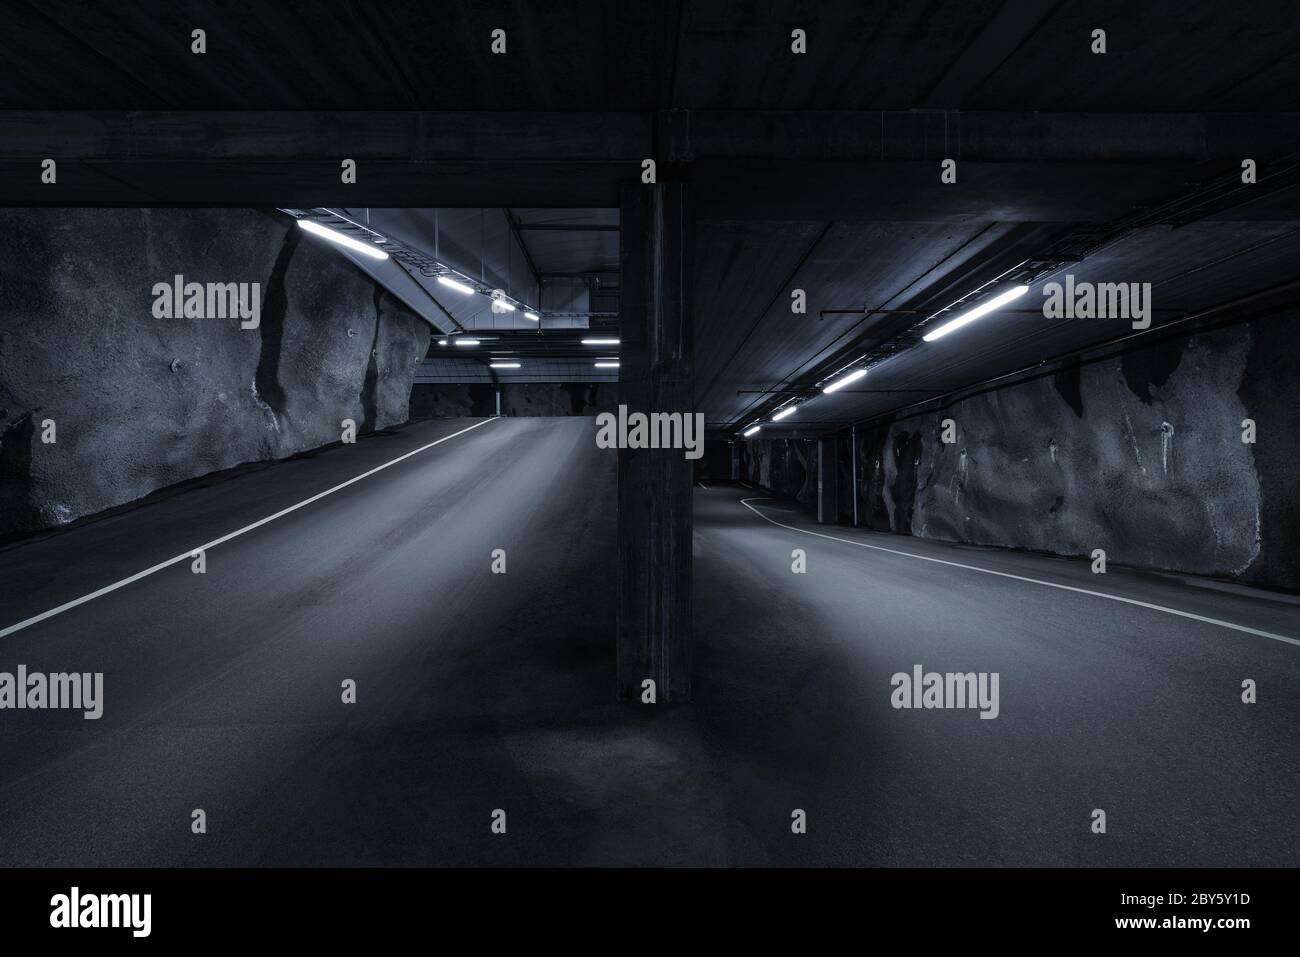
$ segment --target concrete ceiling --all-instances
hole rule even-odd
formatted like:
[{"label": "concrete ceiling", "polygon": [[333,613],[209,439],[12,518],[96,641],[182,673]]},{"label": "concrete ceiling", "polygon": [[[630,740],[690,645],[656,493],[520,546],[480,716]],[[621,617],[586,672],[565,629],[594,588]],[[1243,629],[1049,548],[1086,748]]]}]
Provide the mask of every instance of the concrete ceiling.
[{"label": "concrete ceiling", "polygon": [[[284,210],[368,243],[383,240],[392,255],[379,261],[318,237],[309,238],[355,265],[431,324],[435,332],[416,380],[422,382],[617,382],[617,368],[597,367],[596,360],[617,360],[618,346],[584,344],[583,339],[618,339],[619,215],[618,209],[460,208],[321,208]],[[438,283],[443,268],[452,277],[474,283],[478,291],[467,294]],[[497,312],[483,290],[502,290],[517,309]],[[416,256],[398,257],[394,245]]]},{"label": "concrete ceiling", "polygon": [[[399,208],[320,207],[287,211],[335,229],[341,225],[366,242],[384,240],[418,254],[422,266],[393,257],[381,262],[338,246],[330,247],[391,291],[444,335],[486,331],[534,333],[553,330],[581,330],[617,322],[618,258],[618,211],[613,209]],[[440,284],[430,265],[489,290],[500,290],[516,308],[510,311],[494,310],[489,296],[465,294]]]},{"label": "concrete ceiling", "polygon": [[[204,3],[192,0],[116,5],[24,0],[11,4],[0,62],[0,109],[163,112],[69,115],[57,129],[36,113],[7,122],[3,170],[46,154],[42,136],[78,143],[85,170],[68,164],[66,197],[118,186],[126,196],[179,195],[201,159],[219,154],[236,172],[209,185],[224,202],[294,202],[287,190],[321,194],[337,176],[337,143],[367,152],[356,196],[385,194],[384,227],[431,248],[430,207],[442,203],[437,243],[452,266],[524,296],[525,290],[584,291],[589,312],[617,313],[617,212],[607,208],[642,156],[656,154],[692,185],[699,219],[695,244],[696,383],[699,406],[715,429],[730,432],[882,343],[910,343],[874,367],[867,380],[768,430],[835,427],[1115,336],[1126,323],[1044,321],[1038,296],[933,345],[907,341],[913,322],[1088,226],[1110,239],[1069,270],[1082,279],[1153,282],[1158,324],[1283,283],[1299,272],[1300,31],[1288,0],[1229,5],[1217,0],[932,0],[922,3],[700,0],[653,3],[488,1],[441,10],[425,2]],[[523,320],[491,314],[482,302],[439,300],[461,326],[509,336]],[[1242,155],[1261,160],[1260,186],[1212,189],[1210,200],[1165,208],[1202,184],[1232,182]],[[169,110],[248,110],[274,110],[267,129],[251,129],[257,114],[182,115]],[[961,157],[961,187],[940,184],[936,164],[947,154]],[[208,30],[208,53],[192,55],[188,39],[195,26]],[[807,290],[808,314],[790,314],[791,289]],[[790,30],[807,31],[808,54],[790,54]],[[508,54],[488,51],[494,28],[507,30]],[[1108,53],[1090,53],[1093,29],[1106,29]],[[564,359],[560,341],[522,347]]]},{"label": "concrete ceiling", "polygon": [[[143,0],[129,5],[55,0],[18,0],[6,6],[6,35],[25,39],[1,50],[0,109],[259,109],[424,110],[550,110],[962,108],[968,110],[1236,111],[1300,109],[1293,3],[1283,0],[1230,4],[1217,0],[937,0],[906,4],[885,0],[836,4],[797,0],[666,0],[654,3],[612,3],[605,0],[500,0],[439,6],[422,0],[269,2],[262,0]],[[1091,29],[1107,29],[1108,54],[1089,52]],[[489,53],[490,31],[507,30],[507,55]],[[790,54],[790,31],[807,30],[807,54]],[[207,30],[208,53],[190,53],[190,31]],[[51,64],[58,64],[58,83],[47,80]]]},{"label": "concrete ceiling", "polygon": [[[837,428],[1033,365],[1037,362],[1116,339],[1133,331],[1129,321],[1100,319],[1049,320],[1043,316],[1043,282],[1036,283],[1022,300],[936,342],[917,342],[872,367],[866,378],[832,395],[821,395],[814,386],[820,376],[865,352],[874,328],[886,325],[887,318],[854,316],[815,317],[811,293],[809,316],[790,316],[788,290],[802,284],[819,290],[817,298],[853,308],[852,294],[871,306],[907,300],[886,298],[906,277],[923,275],[935,253],[949,253],[951,269],[971,257],[979,243],[993,249],[1013,242],[1016,258],[1035,245],[1009,233],[1006,224],[992,224],[953,251],[954,236],[915,237],[913,248],[896,238],[885,240],[889,225],[867,240],[861,227],[833,230],[823,236],[827,263],[867,241],[874,247],[871,264],[822,272],[812,257],[788,279],[776,279],[759,292],[749,281],[716,269],[706,281],[710,295],[722,296],[749,283],[747,307],[767,294],[773,305],[753,309],[751,333],[729,358],[720,340],[743,335],[743,325],[705,330],[708,347],[698,354],[697,377],[701,401],[713,428],[731,431],[748,424],[795,392],[812,398],[798,413],[778,423],[763,422],[764,434],[778,435]],[[1109,246],[1059,271],[1059,280],[1068,272],[1081,282],[1151,282],[1153,328],[1300,278],[1300,222],[1206,222],[1178,227],[1155,225],[1126,234]],[[748,237],[748,246],[767,246],[756,256],[770,255],[778,239]],[[1038,235],[1045,240],[1058,230],[1046,226]],[[992,268],[974,275],[988,276],[997,272]],[[802,226],[805,238],[815,227]]]}]

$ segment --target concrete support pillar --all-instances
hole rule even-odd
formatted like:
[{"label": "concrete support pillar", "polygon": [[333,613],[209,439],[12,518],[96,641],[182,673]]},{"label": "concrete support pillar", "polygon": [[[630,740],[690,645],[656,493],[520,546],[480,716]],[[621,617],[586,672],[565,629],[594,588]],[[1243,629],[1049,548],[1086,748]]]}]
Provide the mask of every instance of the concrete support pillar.
[{"label": "concrete support pillar", "polygon": [[858,470],[858,450],[856,426],[851,429],[850,451],[851,461],[850,477],[851,481],[850,491],[852,506],[852,521],[855,528],[859,526],[859,486],[857,468]]},{"label": "concrete support pillar", "polygon": [[[617,691],[620,698],[642,700],[645,680],[654,680],[657,702],[688,700],[691,692],[692,566],[692,500],[693,464],[680,449],[621,449],[618,454],[618,578]],[[632,412],[694,413],[691,277],[692,227],[684,183],[638,184],[624,186],[621,202],[621,277],[619,403]]]},{"label": "concrete support pillar", "polygon": [[834,437],[817,439],[817,519],[819,523],[832,524],[836,523],[838,518],[837,491],[838,468],[837,463],[837,442]]},{"label": "concrete support pillar", "polygon": [[739,481],[741,477],[740,446],[739,443],[733,441],[729,443],[730,451],[730,477],[731,481]]}]

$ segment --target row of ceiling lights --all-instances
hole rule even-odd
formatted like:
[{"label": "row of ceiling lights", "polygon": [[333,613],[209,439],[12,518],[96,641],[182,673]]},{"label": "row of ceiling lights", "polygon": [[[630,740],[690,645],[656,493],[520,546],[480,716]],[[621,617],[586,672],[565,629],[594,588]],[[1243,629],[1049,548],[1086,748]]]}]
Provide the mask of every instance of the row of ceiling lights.
[{"label": "row of ceiling lights", "polygon": [[[619,359],[611,358],[596,360],[593,364],[594,368],[615,369],[620,367]],[[493,361],[489,363],[489,367],[493,369],[517,369],[522,367],[520,362]]]},{"label": "row of ceiling lights", "polygon": [[[359,254],[381,261],[389,259],[389,254],[377,245],[359,241],[309,219],[297,219],[298,226],[311,233]],[[523,306],[523,316],[530,321],[540,321],[539,314],[523,303],[515,303],[504,297],[490,296],[498,308],[508,312],[516,312],[519,306]],[[449,275],[438,275],[437,283],[466,295],[483,294],[472,286]],[[456,272],[448,267],[438,264],[450,272]]]},{"label": "row of ceiling lights", "polygon": [[[593,362],[594,368],[615,369],[620,367],[619,359],[607,358]],[[518,362],[495,361],[489,363],[489,367],[493,369],[516,369],[521,368],[522,363]]]},{"label": "row of ceiling lights", "polygon": [[[924,342],[933,342],[987,315],[1028,292],[1029,285],[1017,284],[982,302],[953,319],[939,326],[922,337]],[[865,377],[869,373],[867,368],[857,367],[837,375],[821,387],[822,394],[830,394]],[[803,402],[797,399],[791,399],[776,410],[770,417],[769,422],[778,422],[794,414]],[[750,437],[761,431],[761,423],[756,421],[742,432],[743,437]],[[947,306],[929,318],[933,319],[952,306]]]},{"label": "row of ceiling lights", "polygon": [[[312,220],[297,220],[300,228],[358,254],[382,261],[390,258],[388,254],[374,243],[364,243]],[[466,282],[461,282],[449,276],[438,276],[438,283],[463,295],[479,295],[478,290]],[[446,346],[449,341],[458,346],[471,347],[481,345],[480,339],[457,337],[449,339],[438,339],[438,346]],[[619,338],[589,338],[581,340],[583,346],[619,346]],[[612,358],[594,360],[595,369],[619,369],[619,360]],[[486,366],[495,369],[516,369],[522,366],[514,361],[492,361]],[[491,296],[499,306],[509,312],[516,312],[516,304],[497,296]],[[524,318],[536,322],[542,319],[527,306],[524,306]]]},{"label": "row of ceiling lights", "polygon": [[[438,339],[437,344],[443,348],[451,344],[457,347],[477,347],[484,341],[476,338],[454,337]],[[581,344],[589,346],[597,346],[620,345],[620,338],[586,338],[581,340]],[[593,364],[595,368],[619,368],[619,362],[617,358],[610,357],[597,359]],[[490,368],[501,369],[521,368],[521,362],[494,361],[489,363]]]},{"label": "row of ceiling lights", "polygon": [[[390,255],[375,244],[364,243],[312,220],[297,220],[300,228],[358,254],[382,261],[388,259]],[[463,295],[478,295],[478,290],[466,282],[461,282],[449,276],[438,276],[438,283]],[[480,339],[459,337],[450,339],[438,339],[438,346],[446,346],[448,342],[454,342],[456,346],[480,346]],[[619,338],[590,338],[581,340],[583,346],[619,346]],[[619,359],[598,359],[594,364],[597,369],[619,369]],[[518,369],[521,364],[514,361],[497,361],[488,364],[490,369]],[[515,312],[517,307],[506,299],[492,296],[499,306],[509,312]],[[528,307],[524,306],[524,318],[536,322],[542,319]]]},{"label": "row of ceiling lights", "polygon": [[[935,341],[985,316],[1027,292],[1030,287],[1019,283],[922,336],[925,342]],[[358,253],[379,260],[389,259],[388,253],[374,245],[360,242],[311,220],[299,219],[297,224],[305,230]],[[865,377],[869,369],[859,367],[839,375],[821,387],[822,394],[830,394]],[[437,283],[466,295],[480,294],[473,286],[446,275],[438,275]],[[778,422],[794,414],[803,402],[793,399],[778,408],[770,417],[770,422]],[[481,344],[477,338],[438,339],[440,347],[452,342],[459,347],[474,347]],[[618,338],[589,338],[581,340],[583,345],[619,345]],[[521,367],[521,362],[489,362],[492,369],[512,369]],[[593,364],[597,368],[619,368],[618,359],[600,359]],[[502,309],[512,312],[518,310],[516,305],[500,297],[493,297]],[[761,431],[761,423],[755,422],[741,434],[749,438]],[[532,321],[539,321],[540,316],[525,305],[523,316]]]},{"label": "row of ceiling lights", "polygon": [[[460,347],[471,347],[480,345],[484,340],[476,338],[456,337],[438,339],[438,346],[446,346],[450,343]],[[619,345],[621,340],[617,338],[586,338],[581,340],[581,345],[594,346]]]},{"label": "row of ceiling lights", "polygon": [[[382,261],[390,258],[388,253],[374,244],[363,243],[309,219],[297,219],[298,226],[311,233],[362,255]],[[475,288],[448,275],[438,275],[437,283],[466,295],[480,294]],[[481,340],[467,337],[438,339],[439,346],[446,346],[451,342],[458,347],[475,347],[481,345]],[[596,346],[620,345],[620,338],[588,338],[581,340],[583,345]],[[619,361],[615,358],[603,358],[594,362],[594,368],[619,368]],[[522,367],[520,362],[489,362],[489,367],[495,369],[514,369]],[[512,312],[517,310],[517,305],[499,297],[491,297],[506,311]],[[532,321],[539,321],[541,316],[524,305],[523,317]]]}]

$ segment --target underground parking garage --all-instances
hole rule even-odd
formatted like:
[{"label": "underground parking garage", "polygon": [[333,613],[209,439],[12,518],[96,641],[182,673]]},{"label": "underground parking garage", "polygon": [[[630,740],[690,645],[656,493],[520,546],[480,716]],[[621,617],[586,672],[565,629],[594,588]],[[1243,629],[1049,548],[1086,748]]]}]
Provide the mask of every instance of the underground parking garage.
[{"label": "underground parking garage", "polygon": [[[399,897],[469,868],[544,868],[579,892],[587,869],[851,869],[897,900],[945,891],[1011,918],[1022,911],[979,894],[1042,895],[1028,867],[1080,882],[1079,924],[1117,930],[1141,868],[1185,868],[1238,880],[1297,863],[1295,705],[1300,684],[1300,383],[1294,360],[1300,279],[1300,156],[1289,8],[1044,3],[572,5],[565,16],[522,1],[455,9],[434,28],[421,4],[325,4],[311,17],[287,4],[106,9],[16,7],[0,100],[0,781],[0,864],[15,881],[45,869],[65,896],[84,869],[159,888],[236,868],[262,882],[304,869],[363,871]],[[1157,919],[1250,918],[1240,898],[1199,914],[1167,897]]]}]

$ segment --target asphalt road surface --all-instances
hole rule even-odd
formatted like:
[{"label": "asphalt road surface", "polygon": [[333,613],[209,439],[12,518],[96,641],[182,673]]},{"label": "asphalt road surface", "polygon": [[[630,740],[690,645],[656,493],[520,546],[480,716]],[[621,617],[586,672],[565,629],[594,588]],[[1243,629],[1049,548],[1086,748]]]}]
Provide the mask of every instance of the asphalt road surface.
[{"label": "asphalt road surface", "polygon": [[[655,708],[613,700],[615,454],[595,448],[593,419],[508,419],[423,422],[295,459],[216,475],[87,522],[0,550],[0,631],[39,618],[0,637],[0,671],[104,671],[104,717],[49,711],[0,711],[0,865],[883,864],[1293,864],[1299,859],[1300,645],[1300,600],[1240,587],[1116,569],[1095,577],[1084,563],[818,526],[793,505],[736,485],[696,491],[696,701]],[[890,706],[892,674],[924,670],[999,673],[999,717],[985,721],[976,710],[901,710]],[[153,568],[151,573],[45,618],[44,614]],[[192,573],[189,550],[211,542],[203,575]],[[1258,704],[1241,703],[1243,679],[1258,681]],[[793,809],[807,812],[807,834],[791,833]],[[793,548],[806,550],[807,573],[791,571]],[[191,833],[193,810],[206,812],[207,834]],[[506,834],[491,833],[494,810],[506,811]],[[1096,808],[1107,812],[1106,834],[1090,830]],[[493,574],[493,549],[505,550],[506,574]],[[343,703],[343,681],[356,682],[356,704]]]}]

